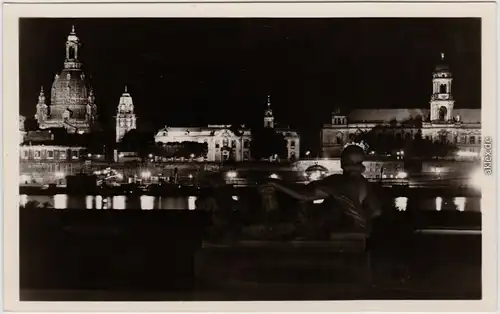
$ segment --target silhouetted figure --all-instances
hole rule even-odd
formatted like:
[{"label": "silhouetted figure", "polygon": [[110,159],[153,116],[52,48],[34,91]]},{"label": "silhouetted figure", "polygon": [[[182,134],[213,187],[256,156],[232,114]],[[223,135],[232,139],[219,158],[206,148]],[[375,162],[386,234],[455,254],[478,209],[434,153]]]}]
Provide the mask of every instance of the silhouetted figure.
[{"label": "silhouetted figure", "polygon": [[[298,216],[300,232],[306,237],[323,238],[328,237],[331,232],[360,232],[369,234],[371,230],[371,220],[381,214],[381,209],[377,197],[371,187],[371,183],[362,175],[365,169],[363,165],[365,155],[362,147],[351,145],[345,148],[341,156],[341,165],[343,173],[329,176],[321,180],[315,181],[307,185],[289,184],[279,180],[271,180],[261,187],[262,194],[267,196],[273,188],[290,196],[303,204],[301,212]],[[324,200],[322,205],[317,211],[310,209],[309,204],[317,200]],[[270,199],[267,204],[274,204]]]}]

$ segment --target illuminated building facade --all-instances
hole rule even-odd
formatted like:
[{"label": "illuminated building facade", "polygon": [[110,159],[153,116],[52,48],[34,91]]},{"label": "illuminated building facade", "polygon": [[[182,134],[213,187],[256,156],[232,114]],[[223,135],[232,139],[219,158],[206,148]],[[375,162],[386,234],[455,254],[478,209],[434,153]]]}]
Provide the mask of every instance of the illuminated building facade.
[{"label": "illuminated building facade", "polygon": [[207,161],[223,161],[232,160],[237,161],[250,160],[251,156],[250,151],[251,131],[243,126],[238,132],[238,134],[231,130],[229,125],[209,125],[206,127],[166,127],[156,133],[155,142],[160,143],[189,142],[207,143],[208,147],[208,152],[204,159]]},{"label": "illuminated building facade", "polygon": [[55,184],[60,183],[65,180],[66,176],[78,173],[84,168],[84,159],[86,152],[86,148],[81,146],[59,143],[54,138],[53,134],[49,131],[28,131],[25,137],[24,141],[20,147],[20,185],[36,185]]},{"label": "illuminated building facade", "polygon": [[[207,143],[208,147],[208,152],[205,158],[206,161],[216,161],[214,162],[229,160],[240,161],[251,160],[251,148],[250,146],[252,137],[250,129],[243,126],[238,130],[237,134],[232,130],[230,125],[209,125],[206,127],[166,127],[158,132],[155,137],[155,142],[160,143],[189,142]],[[274,130],[283,135],[287,143],[287,159],[292,160],[298,159],[300,151],[300,137],[297,131],[287,128],[278,128],[275,123],[270,100],[270,96],[268,96],[266,109],[264,113],[264,127],[276,129]]]},{"label": "illuminated building facade", "polygon": [[353,140],[359,133],[368,131],[378,126],[385,126],[397,137],[407,139],[415,138],[417,134],[421,132],[422,137],[430,140],[451,143],[457,146],[459,150],[457,154],[457,158],[477,158],[480,152],[481,144],[481,109],[454,109],[455,103],[452,92],[452,85],[453,77],[449,67],[444,62],[444,54],[442,54],[440,64],[434,69],[432,77],[432,93],[428,109],[361,109],[353,110],[348,114],[342,114],[340,110],[335,110],[332,115],[332,120],[330,124],[325,124],[321,131],[322,157],[338,157],[345,144]]}]

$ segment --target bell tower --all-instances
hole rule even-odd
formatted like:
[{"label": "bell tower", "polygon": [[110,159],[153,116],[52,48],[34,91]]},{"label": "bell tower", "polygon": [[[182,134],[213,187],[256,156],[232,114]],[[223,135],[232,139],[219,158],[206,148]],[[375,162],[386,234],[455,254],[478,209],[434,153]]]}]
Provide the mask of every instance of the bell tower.
[{"label": "bell tower", "polygon": [[453,114],[454,100],[451,93],[452,83],[452,74],[448,66],[444,61],[444,53],[441,53],[441,57],[440,64],[434,69],[432,82],[433,90],[430,102],[430,116],[431,122],[446,123],[453,120]]},{"label": "bell tower", "polygon": [[130,94],[128,93],[127,86],[125,86],[125,90],[120,99],[117,110],[116,121],[116,142],[119,143],[126,133],[133,129],[136,129],[136,116],[134,112],[134,107],[132,98]]},{"label": "bell tower", "polygon": [[267,100],[267,105],[266,109],[264,113],[264,127],[267,128],[274,128],[274,118],[272,110],[271,105],[270,95],[268,95]]},{"label": "bell tower", "polygon": [[68,35],[66,43],[66,56],[64,65],[65,69],[79,69],[83,65],[79,61],[79,49],[81,45],[80,41],[76,34],[74,24],[72,27],[71,33]]}]

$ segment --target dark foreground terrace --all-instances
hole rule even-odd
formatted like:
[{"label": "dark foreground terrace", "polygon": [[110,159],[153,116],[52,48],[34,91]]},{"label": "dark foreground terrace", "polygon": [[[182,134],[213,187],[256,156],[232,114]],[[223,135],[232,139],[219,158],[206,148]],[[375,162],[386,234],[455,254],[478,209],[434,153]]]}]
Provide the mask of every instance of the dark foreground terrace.
[{"label": "dark foreground terrace", "polygon": [[329,241],[287,242],[266,241],[210,243],[202,240],[204,229],[211,223],[204,212],[183,210],[126,211],[90,211],[82,209],[61,210],[34,208],[20,208],[20,298],[24,301],[120,301],[219,300],[333,300],[356,299],[481,299],[481,256],[480,213],[456,212],[423,212],[418,215],[402,212],[386,215],[378,222],[372,238],[366,243],[347,233]]}]

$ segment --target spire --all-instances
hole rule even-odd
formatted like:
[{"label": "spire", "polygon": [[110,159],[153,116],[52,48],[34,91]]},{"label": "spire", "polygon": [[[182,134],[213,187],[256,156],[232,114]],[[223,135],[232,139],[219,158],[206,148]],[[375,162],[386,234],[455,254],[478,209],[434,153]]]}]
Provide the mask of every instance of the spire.
[{"label": "spire", "polygon": [[127,85],[126,84],[125,87],[125,93],[128,93],[127,89],[128,90]]},{"label": "spire", "polygon": [[72,27],[71,34],[76,34],[75,31],[75,27],[73,24]]},{"label": "spire", "polygon": [[45,97],[43,88],[43,84],[40,89],[39,98],[38,96],[39,101],[39,104],[44,104],[45,102]]},{"label": "spire", "polygon": [[270,96],[269,94],[267,97],[267,106],[270,107],[271,107],[271,103]]},{"label": "spire", "polygon": [[441,60],[444,61],[444,58],[445,56],[443,52],[441,54]]}]

